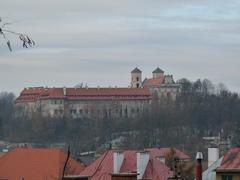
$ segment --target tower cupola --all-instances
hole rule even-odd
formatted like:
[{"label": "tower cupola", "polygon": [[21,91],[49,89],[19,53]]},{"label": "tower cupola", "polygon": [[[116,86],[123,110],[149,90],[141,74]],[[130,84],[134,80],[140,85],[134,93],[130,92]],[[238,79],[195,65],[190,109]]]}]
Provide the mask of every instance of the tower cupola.
[{"label": "tower cupola", "polygon": [[135,69],[131,71],[131,87],[134,88],[138,88],[142,87],[142,71],[140,70],[136,67]]},{"label": "tower cupola", "polygon": [[153,78],[157,78],[165,76],[164,75],[164,71],[158,67],[151,73],[153,74]]}]

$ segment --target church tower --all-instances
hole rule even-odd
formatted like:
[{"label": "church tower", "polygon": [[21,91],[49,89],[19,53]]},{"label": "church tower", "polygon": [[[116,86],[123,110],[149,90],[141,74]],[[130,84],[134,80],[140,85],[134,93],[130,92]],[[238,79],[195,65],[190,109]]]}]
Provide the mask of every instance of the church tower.
[{"label": "church tower", "polygon": [[153,78],[159,78],[164,76],[164,71],[158,67],[151,73],[153,74]]},{"label": "church tower", "polygon": [[142,87],[142,71],[140,70],[136,67],[135,69],[131,71],[131,87],[134,88],[138,88]]}]

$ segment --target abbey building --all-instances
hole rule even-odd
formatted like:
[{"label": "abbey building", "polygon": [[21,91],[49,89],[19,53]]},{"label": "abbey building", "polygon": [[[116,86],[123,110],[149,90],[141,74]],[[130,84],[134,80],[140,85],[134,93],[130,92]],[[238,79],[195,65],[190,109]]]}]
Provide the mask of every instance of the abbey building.
[{"label": "abbey building", "polygon": [[152,73],[152,77],[148,78],[142,79],[142,73],[140,69],[136,68],[131,71],[131,77],[130,86],[121,88],[115,87],[116,88],[88,87],[64,87],[56,88],[34,87],[25,88],[15,102],[16,115],[24,115],[29,117],[35,113],[39,113],[43,116],[50,117],[57,117],[70,116],[73,118],[95,118],[103,116],[107,114],[108,116],[121,118],[134,117],[138,115],[146,109],[150,104],[153,98],[157,97],[160,102],[166,99],[175,100],[177,95],[181,92],[181,86],[175,82],[172,75],[165,75],[163,70],[159,68],[155,69]]}]

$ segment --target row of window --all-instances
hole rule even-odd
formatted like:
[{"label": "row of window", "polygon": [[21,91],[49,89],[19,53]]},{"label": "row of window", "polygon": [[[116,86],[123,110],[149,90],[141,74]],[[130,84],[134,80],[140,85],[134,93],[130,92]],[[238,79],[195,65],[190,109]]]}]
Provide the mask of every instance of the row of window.
[{"label": "row of window", "polygon": [[224,180],[232,180],[233,179],[233,175],[221,175],[221,179]]},{"label": "row of window", "polygon": [[[103,110],[97,109],[98,110],[92,109],[78,109],[80,110],[74,109],[70,109],[70,113],[73,115],[82,114],[90,114],[88,113],[92,114],[96,113],[98,114],[102,113],[106,113],[106,112],[110,114],[113,113],[119,114],[121,116],[126,116],[127,118],[129,111],[126,107],[124,110],[120,109],[110,109],[106,111],[107,110]],[[140,110],[137,106],[137,108],[131,108],[130,111],[131,114],[138,113],[140,112]],[[54,112],[55,115],[63,114],[63,109],[55,109]]]},{"label": "row of window", "polygon": [[[95,113],[99,113],[97,114],[101,113],[101,110],[99,109],[96,110],[92,109],[86,109],[82,110],[84,109],[79,109],[78,111],[75,109],[71,109],[70,112],[72,114],[77,114],[77,113],[81,114],[85,113],[86,114],[91,113],[91,114]],[[107,111],[107,112],[118,113],[122,113],[122,109],[113,109],[115,110],[110,109],[108,110]],[[139,108],[133,109],[135,108],[131,108],[131,113],[139,113],[140,109]],[[105,113],[106,111],[107,110],[102,110],[102,113]],[[127,111],[127,109],[124,110]]]},{"label": "row of window", "polygon": [[159,88],[154,88],[155,93],[156,92],[160,91],[158,92],[179,92],[179,89],[175,88],[163,88],[157,89]]},{"label": "row of window", "polygon": [[65,102],[62,100],[55,100],[54,99],[53,104],[57,105],[58,104],[63,104]]},{"label": "row of window", "polygon": [[[121,109],[115,109],[114,111],[110,109],[108,111],[104,110],[102,110],[102,111],[98,109],[99,110],[89,109],[91,110],[87,109],[83,109],[85,110],[81,109],[77,110],[78,109],[72,109],[71,108],[70,113],[74,115],[75,114],[84,114],[82,113],[86,114],[91,113],[91,114],[96,113],[98,114],[103,113],[119,113],[121,115],[123,114],[123,110]],[[63,109],[55,109],[54,112],[55,115],[62,114],[63,114]],[[140,109],[139,108],[133,109],[135,108],[131,108],[130,112],[133,114],[135,113],[139,113],[140,111]],[[124,115],[125,113],[127,116],[128,112],[128,110],[127,107],[124,111]]]},{"label": "row of window", "polygon": [[64,113],[63,112],[63,109],[55,109],[54,112],[55,115],[60,114]]}]

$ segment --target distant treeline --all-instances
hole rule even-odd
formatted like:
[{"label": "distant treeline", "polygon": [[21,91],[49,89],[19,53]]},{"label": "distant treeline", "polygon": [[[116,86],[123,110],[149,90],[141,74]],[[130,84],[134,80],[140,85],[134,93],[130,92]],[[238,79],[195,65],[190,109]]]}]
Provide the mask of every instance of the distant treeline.
[{"label": "distant treeline", "polygon": [[233,146],[240,146],[240,99],[238,94],[229,91],[223,84],[215,85],[210,81],[206,79],[193,82],[186,79],[182,79],[177,82],[182,84],[182,92],[174,102],[170,98],[163,101],[158,99],[157,96],[153,98],[151,105],[138,118],[125,118],[117,119],[107,116],[102,118],[86,119],[72,119],[68,117],[58,118],[46,118],[37,113],[30,119],[26,117],[14,118],[14,95],[11,93],[0,93],[0,133],[1,139],[14,142],[23,142],[46,143],[64,142],[70,144],[74,153],[90,150],[96,150],[100,147],[105,148],[116,142],[121,142],[117,145],[122,148],[141,148],[153,146],[162,146],[160,147],[172,146],[184,149],[188,152],[193,153],[204,147],[204,142],[201,137],[208,136],[217,136],[221,131],[221,136],[225,138],[230,138]]}]

